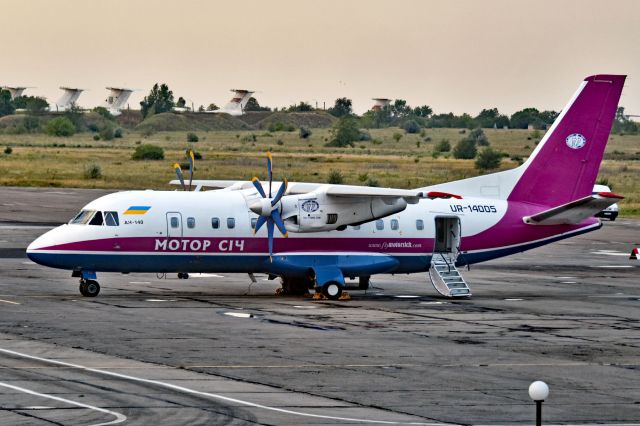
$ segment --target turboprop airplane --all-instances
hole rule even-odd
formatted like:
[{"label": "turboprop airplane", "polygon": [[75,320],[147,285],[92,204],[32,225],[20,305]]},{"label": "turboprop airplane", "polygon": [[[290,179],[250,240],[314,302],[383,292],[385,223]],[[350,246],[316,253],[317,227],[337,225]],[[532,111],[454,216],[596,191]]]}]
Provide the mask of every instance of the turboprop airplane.
[{"label": "turboprop airplane", "polygon": [[[69,223],[56,228],[36,239],[27,249],[28,257],[39,264],[73,271],[72,276],[80,278],[80,293],[85,296],[96,296],[100,291],[96,272],[135,272],[178,273],[183,277],[190,272],[265,273],[282,279],[284,293],[304,292],[313,287],[330,299],[340,298],[347,277],[360,279],[360,287],[367,288],[370,276],[382,273],[427,273],[438,292],[449,297],[469,297],[472,292],[456,268],[509,255],[598,229],[603,225],[593,214],[623,198],[610,192],[592,193],[626,76],[597,75],[586,78],[526,162],[515,169],[412,190],[309,183],[272,182],[271,155],[267,158],[268,182],[193,180],[196,191],[128,191],[109,194],[86,205]],[[180,172],[180,180],[172,182],[187,187]]]}]

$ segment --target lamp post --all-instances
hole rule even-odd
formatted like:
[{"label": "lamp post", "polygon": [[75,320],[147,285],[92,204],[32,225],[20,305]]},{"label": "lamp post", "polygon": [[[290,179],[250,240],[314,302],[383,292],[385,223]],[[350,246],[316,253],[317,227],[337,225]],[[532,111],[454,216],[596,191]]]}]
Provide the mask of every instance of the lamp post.
[{"label": "lamp post", "polygon": [[529,387],[528,391],[531,399],[536,402],[536,426],[541,426],[542,406],[542,402],[548,397],[549,393],[549,387],[545,382],[541,381],[534,381]]}]

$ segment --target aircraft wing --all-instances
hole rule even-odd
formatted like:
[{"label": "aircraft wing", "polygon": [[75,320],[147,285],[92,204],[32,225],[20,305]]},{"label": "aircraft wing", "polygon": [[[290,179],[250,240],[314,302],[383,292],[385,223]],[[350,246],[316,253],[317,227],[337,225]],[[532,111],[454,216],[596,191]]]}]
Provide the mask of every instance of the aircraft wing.
[{"label": "aircraft wing", "polygon": [[615,203],[624,197],[608,192],[600,192],[539,213],[531,216],[527,216],[523,217],[523,221],[528,224],[535,225],[577,224],[590,217],[607,207]]},{"label": "aircraft wing", "polygon": [[[348,185],[337,185],[316,183],[294,182],[289,182],[286,195],[296,195],[309,193],[314,191],[321,187],[326,187],[326,194],[330,196],[343,197],[370,197],[393,198],[405,198],[409,203],[417,202],[422,197],[422,193],[416,190],[407,190],[391,188],[368,187],[364,186]],[[193,180],[191,184],[197,188],[239,190],[253,188],[252,181],[216,180]],[[180,180],[171,180],[170,185],[181,185]],[[275,181],[272,184],[272,188],[279,188],[281,182]]]}]

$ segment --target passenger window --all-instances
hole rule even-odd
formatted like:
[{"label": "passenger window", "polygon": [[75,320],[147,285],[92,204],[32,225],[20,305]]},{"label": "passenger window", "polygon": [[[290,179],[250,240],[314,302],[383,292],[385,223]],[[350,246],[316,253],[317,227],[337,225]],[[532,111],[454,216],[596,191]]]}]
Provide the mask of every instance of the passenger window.
[{"label": "passenger window", "polygon": [[254,229],[256,228],[257,220],[257,218],[253,217],[255,218],[251,218],[251,228]]},{"label": "passenger window", "polygon": [[376,221],[376,229],[379,230],[383,230],[384,228],[384,221],[381,219],[380,219]]},{"label": "passenger window", "polygon": [[416,222],[416,229],[419,230],[423,230],[424,228],[424,223],[422,219],[417,219]]},{"label": "passenger window", "polygon": [[399,228],[399,221],[397,219],[393,219],[390,221],[391,229],[394,230],[398,230]]},{"label": "passenger window", "polygon": [[191,229],[195,228],[195,218],[191,217],[188,217],[187,220],[187,227]]},{"label": "passenger window", "polygon": [[353,226],[352,227],[353,230],[358,230],[360,229],[360,225],[355,225]]},{"label": "passenger window", "polygon": [[108,226],[119,226],[119,222],[118,213],[114,211],[108,211],[104,213],[104,217],[105,223]]},{"label": "passenger window", "polygon": [[97,211],[89,223],[89,225],[93,225],[100,226],[103,224],[103,217],[102,212],[98,211]]},{"label": "passenger window", "polygon": [[179,226],[179,222],[177,217],[171,217],[170,222],[171,228],[178,228]]},{"label": "passenger window", "polygon": [[70,222],[70,224],[79,224],[84,225],[88,223],[95,211],[93,210],[81,210]]},{"label": "passenger window", "polygon": [[214,217],[212,218],[211,219],[211,225],[213,229],[218,229],[220,226],[220,222],[219,218],[215,217]]},{"label": "passenger window", "polygon": [[235,218],[227,218],[227,228],[231,229],[235,228]]}]

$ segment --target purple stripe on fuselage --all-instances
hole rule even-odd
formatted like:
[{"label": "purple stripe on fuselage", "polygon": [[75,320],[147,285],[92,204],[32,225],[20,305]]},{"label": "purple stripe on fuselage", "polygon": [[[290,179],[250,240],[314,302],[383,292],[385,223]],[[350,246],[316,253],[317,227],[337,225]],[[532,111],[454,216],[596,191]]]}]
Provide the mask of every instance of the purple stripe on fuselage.
[{"label": "purple stripe on fuselage", "polygon": [[[216,238],[186,237],[180,238],[130,237],[128,238],[112,238],[81,241],[39,248],[36,250],[49,251],[113,252],[182,253],[264,253],[268,251],[268,242],[266,237],[240,237]],[[279,252],[339,252],[343,251],[400,254],[416,254],[431,253],[434,240],[426,238],[274,238],[274,249]]]}]

